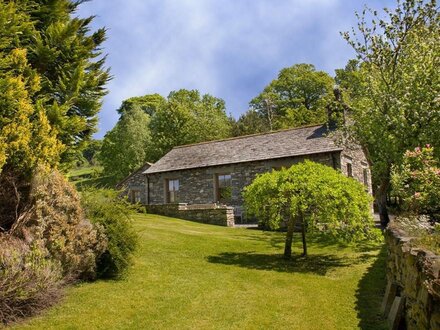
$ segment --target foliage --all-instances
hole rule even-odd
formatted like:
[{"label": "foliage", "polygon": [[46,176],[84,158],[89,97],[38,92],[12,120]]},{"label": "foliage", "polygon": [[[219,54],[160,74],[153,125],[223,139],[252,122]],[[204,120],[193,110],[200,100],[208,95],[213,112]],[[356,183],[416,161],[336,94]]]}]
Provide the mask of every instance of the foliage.
[{"label": "foliage", "polygon": [[152,153],[152,161],[157,160],[175,146],[219,139],[228,137],[230,134],[230,124],[227,116],[225,112],[225,105],[223,100],[207,94],[201,96],[197,90],[186,90],[182,89],[170,93],[167,99],[167,103],[158,109],[152,118],[150,126],[154,143]]},{"label": "foliage", "polygon": [[61,293],[62,278],[60,269],[56,264],[46,257],[46,250],[35,243],[28,245],[23,241],[8,235],[0,234],[0,323],[7,323],[15,321],[21,317],[31,315],[42,309],[51,305],[57,301]]},{"label": "foliage", "polygon": [[411,151],[405,153],[402,165],[394,168],[392,177],[393,189],[395,193],[403,199],[405,209],[416,214],[426,214],[430,216],[432,220],[440,221],[440,162],[433,157],[434,150],[429,144],[424,147],[418,147]]},{"label": "foliage", "polygon": [[158,109],[166,104],[166,99],[161,96],[162,95],[156,94],[149,94],[142,96],[136,97],[132,97],[123,101],[119,109],[117,110],[119,114],[123,115],[125,113],[130,111],[135,108],[141,108],[147,115],[152,116],[158,111]]},{"label": "foliage", "polygon": [[427,248],[433,252],[438,255],[440,255],[440,224],[436,223],[430,232],[418,238],[417,243],[421,246]]},{"label": "foliage", "polygon": [[281,70],[277,78],[264,88],[263,92],[250,102],[250,107],[256,111],[267,123],[268,130],[283,128],[303,126],[309,124],[318,124],[326,121],[326,114],[325,110],[326,98],[331,93],[334,83],[333,79],[326,73],[322,71],[317,71],[313,65],[309,64],[297,64]]},{"label": "foliage", "polygon": [[26,49],[18,48],[20,43],[18,37],[32,30],[32,24],[29,17],[21,11],[19,6],[14,2],[0,2],[0,212],[2,216],[0,220],[0,230],[7,230],[15,220],[27,201],[27,191],[31,175],[37,164],[48,167],[52,167],[57,165],[64,147],[58,138],[58,132],[50,124],[41,100],[37,97],[41,88],[40,77],[36,71],[32,68],[28,60],[29,56]]},{"label": "foliage", "polygon": [[411,238],[411,245],[420,248],[425,248],[439,255],[440,253],[440,225],[437,223],[432,224],[432,221],[430,217],[426,215],[421,215],[408,213],[403,215],[398,216],[391,222],[389,226],[402,230]]},{"label": "foliage", "polygon": [[263,117],[256,111],[252,109],[250,109],[240,116],[237,121],[233,120],[231,123],[232,136],[239,136],[252,134],[261,133],[269,131],[269,127],[267,123]]},{"label": "foliage", "polygon": [[138,106],[129,111],[125,112],[112,130],[107,133],[104,138],[99,156],[99,163],[103,166],[105,175],[113,177],[115,181],[120,180],[141,166],[147,161],[151,159],[150,153],[151,145],[151,140],[149,127],[150,119],[148,115],[142,111]]},{"label": "foliage", "polygon": [[287,234],[285,248],[285,257],[290,257],[293,231],[297,225],[301,226],[303,234],[303,254],[307,255],[306,240],[306,232],[319,232],[345,241],[360,240],[374,237],[373,226],[370,203],[370,197],[365,191],[365,187],[357,181],[346,177],[337,171],[327,166],[307,161],[288,168],[259,175],[244,191],[245,210],[248,214],[256,216],[262,224],[268,225],[272,229],[278,229],[283,223],[287,223]]},{"label": "foliage", "polygon": [[94,16],[84,18],[72,17],[80,4],[85,1],[57,0],[55,1],[28,1],[29,5],[21,5],[20,9],[29,15],[34,27],[31,37],[24,35],[21,44],[28,50],[30,65],[41,76],[41,88],[36,95],[41,99],[50,122],[58,131],[61,142],[68,147],[64,151],[62,160],[67,163],[83,146],[95,131],[97,120],[97,114],[101,107],[102,98],[107,92],[104,85],[110,80],[109,70],[104,68],[105,56],[102,56],[101,47],[105,39],[105,29],[101,28],[93,32],[89,31]]},{"label": "foliage", "polygon": [[440,139],[438,128],[440,124],[440,109],[439,105],[440,83],[438,72],[440,65],[440,34],[439,13],[436,0],[405,0],[398,3],[394,10],[385,9],[383,14],[367,8],[358,17],[359,22],[357,28],[352,34],[344,32],[344,37],[354,49],[361,63],[356,79],[361,78],[361,83],[353,85],[363,87],[351,95],[356,95],[351,104],[354,123],[349,129],[349,134],[363,146],[372,165],[372,172],[375,184],[379,186],[376,192],[382,221],[385,225],[388,220],[386,205],[386,195],[389,191],[391,166],[401,164],[404,152],[417,146],[432,142],[436,145]]},{"label": "foliage", "polygon": [[92,165],[96,165],[97,161],[98,155],[102,147],[103,141],[101,140],[91,139],[87,144],[87,145],[82,152],[82,155],[89,165],[94,166]]},{"label": "foliage", "polygon": [[100,257],[97,264],[99,277],[110,278],[116,278],[122,276],[130,265],[132,261],[132,256],[138,245],[138,237],[133,227],[130,215],[133,213],[133,206],[124,199],[121,199],[118,192],[110,189],[95,189],[91,188],[82,192],[82,202],[87,216],[93,223],[98,225],[103,228],[103,232],[108,240],[107,250]]},{"label": "foliage", "polygon": [[106,249],[107,242],[100,226],[93,226],[86,218],[81,206],[78,194],[71,184],[67,182],[63,175],[55,171],[48,173],[40,168],[33,178],[30,194],[30,203],[28,209],[21,214],[11,230],[11,234],[31,242],[40,242],[47,250],[51,259],[60,264],[65,280],[70,281],[78,279],[93,279],[96,275],[96,266],[97,260]]}]

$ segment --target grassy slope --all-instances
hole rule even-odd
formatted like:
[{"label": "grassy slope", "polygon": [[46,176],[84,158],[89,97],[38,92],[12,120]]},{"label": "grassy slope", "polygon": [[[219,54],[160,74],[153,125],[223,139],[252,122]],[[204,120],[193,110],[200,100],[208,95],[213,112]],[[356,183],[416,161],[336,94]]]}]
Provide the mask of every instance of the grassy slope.
[{"label": "grassy slope", "polygon": [[106,177],[101,175],[102,167],[98,166],[86,166],[78,168],[69,171],[68,175],[67,175],[69,179],[76,187],[80,192],[83,187],[113,188],[116,183],[112,177]]},{"label": "grassy slope", "polygon": [[[69,289],[63,302],[41,316],[16,326],[23,329],[166,329],[174,328],[191,329],[281,329],[386,329],[378,314],[384,282],[383,256],[378,247],[344,248],[333,245],[310,243],[310,256],[306,261],[298,257],[288,263],[281,258],[283,234],[246,229],[226,228],[200,224],[151,215],[137,215],[135,221],[142,242],[134,264],[127,278],[121,281],[103,281],[82,284]],[[301,248],[297,237],[294,252],[299,253]]]}]

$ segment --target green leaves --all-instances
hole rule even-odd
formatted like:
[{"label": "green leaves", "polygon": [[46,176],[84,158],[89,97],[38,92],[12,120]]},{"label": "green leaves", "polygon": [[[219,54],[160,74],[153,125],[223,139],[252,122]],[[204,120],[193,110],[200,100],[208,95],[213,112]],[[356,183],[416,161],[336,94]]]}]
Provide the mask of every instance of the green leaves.
[{"label": "green leaves", "polygon": [[296,64],[291,67],[285,68],[280,71],[278,78],[274,80],[264,89],[262,93],[250,101],[250,107],[256,111],[266,122],[269,130],[283,128],[300,126],[310,124],[318,124],[326,121],[326,115],[325,106],[327,102],[326,98],[331,95],[334,81],[328,74],[322,71],[316,71],[314,66],[310,64]]},{"label": "green leaves", "polygon": [[208,94],[201,96],[197,90],[186,90],[182,89],[171,93],[168,97],[167,102],[158,108],[152,117],[151,126],[152,138],[154,142],[153,159],[157,160],[175,146],[219,139],[229,137],[230,133],[230,124],[225,112],[225,105],[223,100],[212,96]]},{"label": "green leaves", "polygon": [[99,162],[103,165],[105,174],[114,177],[115,180],[120,180],[132,172],[137,169],[147,161],[151,159],[149,152],[151,149],[151,137],[149,128],[150,118],[141,108],[135,106],[124,114],[113,129],[105,135],[99,156]]},{"label": "green leaves", "polygon": [[373,224],[371,210],[371,198],[365,191],[365,187],[357,181],[346,177],[330,167],[308,161],[305,161],[289,168],[260,175],[244,191],[244,196],[246,212],[257,217],[259,221],[273,229],[277,229],[285,221],[296,221],[298,216],[302,216],[309,232],[317,231],[345,241],[359,240],[374,237]]}]

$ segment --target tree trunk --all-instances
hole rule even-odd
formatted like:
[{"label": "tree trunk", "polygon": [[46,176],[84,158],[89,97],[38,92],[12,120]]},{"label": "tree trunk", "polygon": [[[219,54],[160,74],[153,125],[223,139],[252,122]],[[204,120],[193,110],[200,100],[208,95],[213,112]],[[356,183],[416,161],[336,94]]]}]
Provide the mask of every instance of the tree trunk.
[{"label": "tree trunk", "polygon": [[291,258],[292,250],[293,232],[294,233],[295,224],[290,215],[289,217],[286,238],[285,242],[284,257],[285,259],[289,259]]},{"label": "tree trunk", "polygon": [[380,184],[376,194],[376,201],[378,208],[380,219],[381,224],[384,228],[385,227],[387,226],[389,222],[389,218],[387,206],[387,195],[390,185],[390,181],[387,177],[387,179],[383,179]]},{"label": "tree trunk", "polygon": [[305,256],[307,256],[307,250],[306,233],[306,225],[304,220],[304,216],[302,214],[300,215],[301,219],[301,223],[302,235],[303,253],[302,255]]}]

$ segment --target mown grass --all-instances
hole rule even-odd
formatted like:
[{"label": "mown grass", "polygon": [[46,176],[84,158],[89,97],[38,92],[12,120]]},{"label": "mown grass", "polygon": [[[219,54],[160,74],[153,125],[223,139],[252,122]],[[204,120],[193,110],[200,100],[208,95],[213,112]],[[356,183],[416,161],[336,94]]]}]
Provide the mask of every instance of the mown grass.
[{"label": "mown grass", "polygon": [[[152,215],[135,215],[135,225],[141,237],[141,244],[127,278],[119,281],[100,281],[93,283],[84,283],[70,288],[62,302],[42,315],[15,326],[14,329],[321,329],[387,329],[379,314],[379,308],[384,285],[384,259],[381,245],[344,247],[326,242],[311,241],[309,248],[310,255],[307,259],[296,257],[289,261],[282,260],[283,234],[256,230],[218,227]],[[297,236],[294,251],[300,253],[300,242]]]},{"label": "mown grass", "polygon": [[104,188],[113,188],[116,183],[113,177],[106,176],[102,176],[102,167],[98,166],[86,166],[77,168],[70,171],[67,175],[68,179],[74,184],[76,188],[80,191],[85,188],[89,187]]}]

